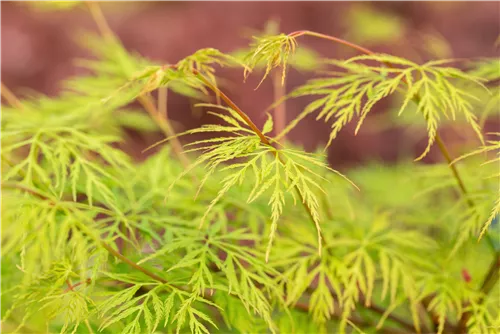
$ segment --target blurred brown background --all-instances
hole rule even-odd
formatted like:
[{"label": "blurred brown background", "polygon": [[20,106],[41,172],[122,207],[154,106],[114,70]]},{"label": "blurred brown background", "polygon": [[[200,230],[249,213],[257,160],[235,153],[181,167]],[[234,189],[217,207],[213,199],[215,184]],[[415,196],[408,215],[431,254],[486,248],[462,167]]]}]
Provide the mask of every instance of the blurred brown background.
[{"label": "blurred brown background", "polygon": [[[101,3],[105,15],[111,27],[127,48],[157,61],[174,62],[200,48],[211,47],[229,52],[248,45],[247,29],[262,30],[269,18],[280,21],[280,30],[285,33],[305,29],[351,39],[373,49],[420,61],[438,57],[484,57],[497,55],[493,46],[500,33],[500,2],[321,2],[305,1],[301,2],[115,2]],[[74,32],[82,29],[96,31],[95,25],[84,6],[68,11],[54,12],[35,10],[25,3],[1,1],[1,68],[2,82],[20,96],[27,88],[51,95],[58,94],[60,80],[77,73],[71,61],[76,57],[86,56],[86,52],[78,47],[73,40]],[[402,132],[396,129],[375,133],[363,130],[354,138],[352,127],[343,131],[329,152],[332,162],[337,164],[354,163],[371,159],[395,160],[399,154],[395,147],[406,140]],[[262,111],[272,103],[272,83],[268,79],[258,90],[254,90],[260,78],[258,74],[243,84],[241,71],[223,69],[218,74],[234,83],[225,89],[235,102],[261,125],[266,118]],[[327,141],[329,126],[311,119],[304,121],[290,138],[310,150]],[[204,122],[206,118],[193,113],[189,100],[173,96],[169,100],[169,114],[184,127],[191,128]],[[298,43],[311,47],[323,56],[340,58],[352,56],[351,51],[323,40],[303,37]],[[152,140],[137,135],[129,144],[128,152],[139,152]],[[287,90],[304,82],[311,75],[291,70]],[[287,114],[296,115],[308,103],[307,99],[290,101],[287,105]],[[427,141],[423,138],[409,148],[420,153]],[[425,38],[425,34],[434,36],[433,42]]]}]

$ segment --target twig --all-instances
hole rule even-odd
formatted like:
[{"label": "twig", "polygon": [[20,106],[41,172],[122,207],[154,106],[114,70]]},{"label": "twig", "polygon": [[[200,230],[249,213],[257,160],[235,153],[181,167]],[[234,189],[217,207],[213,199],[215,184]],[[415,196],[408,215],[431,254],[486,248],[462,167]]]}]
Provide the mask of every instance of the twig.
[{"label": "twig", "polygon": [[46,200],[52,202],[52,200],[48,197],[42,193],[37,190],[28,187],[20,184],[14,183],[2,183],[0,188],[7,189],[16,189],[21,190],[24,192],[29,193],[34,196],[40,198],[38,199]]},{"label": "twig", "polygon": [[328,40],[350,47],[359,51],[366,54],[374,54],[374,52],[361,46],[347,41],[343,39],[328,35],[310,31],[306,30],[299,30],[301,31],[296,31],[289,34],[290,37],[297,37],[305,35],[317,37]]},{"label": "twig", "polygon": [[467,191],[465,187],[465,185],[457,169],[455,164],[452,164],[453,159],[452,159],[450,154],[439,134],[436,134],[435,139],[436,142],[441,152],[441,153],[447,162],[458,185],[462,194],[466,197],[469,206],[474,207],[474,204],[470,198],[468,198]]},{"label": "twig", "polygon": [[111,29],[105,17],[104,16],[100,6],[97,2],[91,1],[85,1],[86,4],[91,14],[91,15],[95,22],[101,35],[108,40],[115,40],[115,35]]},{"label": "twig", "polygon": [[25,108],[24,107],[19,99],[8,89],[6,85],[2,82],[1,85],[1,95],[5,100],[8,103],[13,107],[23,110]]},{"label": "twig", "polygon": [[241,110],[233,101],[222,92],[219,88],[214,85],[201,74],[197,70],[193,70],[193,73],[198,76],[199,79],[216,94],[220,95],[220,96],[230,108],[237,112],[238,114],[251,129],[259,138],[264,145],[272,146],[271,142],[270,142],[258,128],[248,116],[248,115]]},{"label": "twig", "polygon": [[68,288],[64,291],[65,293],[70,291],[74,291],[74,287],[75,288],[81,285],[85,284],[89,284],[91,283],[91,279],[89,278],[84,281],[77,282],[76,284],[72,285],[68,278],[66,281]]},{"label": "twig", "polygon": [[168,119],[167,108],[168,100],[167,102],[168,94],[168,85],[165,86],[158,89],[158,105],[157,110],[158,108],[159,113],[164,119]]},{"label": "twig", "polygon": [[165,284],[169,283],[166,280],[150,271],[147,269],[137,264],[120,253],[107,244],[105,242],[101,241],[101,246],[114,256],[118,258],[133,268],[141,272],[157,281],[161,283]]},{"label": "twig", "polygon": [[[283,103],[278,103],[274,109],[274,113],[275,129],[274,133],[277,135],[281,133],[285,129],[286,125],[286,116],[285,101],[281,102]],[[278,71],[274,71],[272,75],[273,89],[274,99],[274,103],[283,99],[286,93],[286,80],[282,85],[282,80],[281,76]],[[282,145],[286,141],[286,137],[282,136],[279,141]]]},{"label": "twig", "polygon": [[188,168],[191,164],[184,152],[182,145],[176,136],[175,132],[167,118],[162,115],[156,108],[152,100],[151,96],[147,95],[142,95],[138,97],[138,100],[151,117],[156,121],[160,128],[168,138],[171,138],[171,145],[174,152],[184,167],[184,168]]}]

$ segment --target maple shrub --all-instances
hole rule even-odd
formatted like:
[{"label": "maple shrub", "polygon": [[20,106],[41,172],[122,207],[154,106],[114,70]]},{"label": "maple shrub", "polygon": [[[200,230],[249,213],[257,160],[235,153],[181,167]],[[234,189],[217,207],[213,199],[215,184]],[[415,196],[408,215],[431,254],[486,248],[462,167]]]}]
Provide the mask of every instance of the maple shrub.
[{"label": "maple shrub", "polygon": [[[81,39],[94,57],[77,62],[89,73],[65,80],[57,97],[35,94],[20,98],[2,84],[2,253],[2,326],[5,333],[365,333],[498,333],[500,324],[499,301],[499,165],[500,133],[486,133],[483,125],[498,115],[500,67],[499,59],[457,61],[441,59],[420,64],[394,55],[377,53],[342,39],[306,30],[286,34],[268,30],[254,38],[249,48],[226,54],[212,48],[202,49],[173,64],[158,64],[126,50],[108,26],[97,2],[84,5],[98,25],[101,35],[86,34]],[[339,173],[321,152],[308,153],[285,138],[306,116],[331,126],[327,149],[346,125],[354,121],[356,134],[371,122],[370,111],[382,99],[395,107],[382,118],[388,126],[404,119],[426,136],[427,143],[421,154],[390,164],[370,163]],[[268,110],[264,126],[259,126],[227,96],[215,72],[219,66],[239,68],[246,77],[264,74],[261,81],[272,80],[276,98]],[[167,93],[183,95],[200,102],[197,106],[210,112],[215,122],[176,134],[166,111]],[[148,158],[138,163],[117,146],[126,136],[125,128],[145,133],[162,131],[166,139],[147,148]],[[307,37],[353,49],[358,55],[348,59],[324,59],[298,43]],[[468,136],[454,157],[439,134],[443,127],[458,127]],[[283,89],[289,67],[316,73],[314,78],[288,92]],[[305,97],[311,101],[296,118],[285,113],[284,103]],[[442,162],[427,164],[419,162],[431,149],[442,154]]]}]

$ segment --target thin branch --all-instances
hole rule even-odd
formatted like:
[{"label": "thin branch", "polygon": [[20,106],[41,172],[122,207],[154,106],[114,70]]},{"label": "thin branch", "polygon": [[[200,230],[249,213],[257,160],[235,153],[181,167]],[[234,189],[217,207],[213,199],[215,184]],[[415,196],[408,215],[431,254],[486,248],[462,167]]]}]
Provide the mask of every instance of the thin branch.
[{"label": "thin branch", "polygon": [[160,127],[160,128],[168,138],[171,138],[171,145],[174,152],[184,167],[184,168],[188,168],[191,163],[185,154],[182,145],[176,136],[176,134],[167,118],[158,111],[153,103],[152,98],[148,95],[142,95],[138,97],[138,100],[143,107],[148,113],[157,123]]},{"label": "thin branch", "polygon": [[167,107],[168,101],[168,85],[165,86],[158,89],[158,105],[157,110],[158,108],[159,113],[164,119],[168,119]]},{"label": "thin branch", "polygon": [[161,283],[165,284],[169,283],[166,280],[150,271],[147,269],[137,264],[120,253],[104,242],[101,242],[101,246],[114,256],[116,257],[138,271],[140,271],[146,275]]},{"label": "thin branch", "polygon": [[359,51],[363,53],[371,55],[375,54],[374,52],[368,49],[354,43],[352,43],[343,39],[328,35],[310,31],[306,30],[302,30],[300,31],[296,31],[289,34],[290,37],[297,37],[306,35],[308,36],[312,36],[332,41],[350,47]]},{"label": "thin branch", "polygon": [[111,29],[102,11],[100,6],[97,2],[91,1],[85,1],[86,4],[97,26],[99,31],[103,37],[109,41],[111,40],[115,41],[115,35]]},{"label": "thin branch", "polygon": [[65,290],[63,291],[66,293],[70,291],[74,291],[74,287],[75,288],[81,285],[85,284],[89,284],[91,283],[91,279],[89,278],[84,281],[77,282],[73,286],[69,280],[70,279],[66,280],[66,282],[68,286],[69,287]]},{"label": "thin branch", "polygon": [[46,195],[36,190],[20,184],[14,183],[2,183],[0,188],[7,189],[15,189],[20,190],[24,192],[29,193],[34,196],[40,198],[38,199],[46,200],[52,202],[52,199],[51,199]]},{"label": "thin branch", "polygon": [[[274,109],[275,131],[276,136],[284,130],[286,126],[286,114],[285,103],[284,98],[286,94],[286,80],[282,85],[282,80],[281,75],[278,71],[274,71],[272,75],[273,89],[274,99],[274,103],[283,100],[283,103],[277,103]],[[287,137],[283,136],[279,140],[282,145]]]},{"label": "thin branch", "polygon": [[13,107],[14,107],[23,111],[24,107],[19,99],[14,95],[10,89],[8,89],[6,85],[2,82],[1,85],[1,95],[5,100],[5,101]]},{"label": "thin branch", "polygon": [[468,198],[467,189],[466,191],[465,185],[459,173],[455,164],[452,164],[453,159],[452,159],[450,154],[439,134],[436,134],[435,139],[436,142],[441,152],[441,153],[447,162],[458,185],[462,194],[467,198],[467,201],[470,207],[474,207],[474,204],[470,198]]},{"label": "thin branch", "polygon": [[216,94],[220,95],[220,96],[226,103],[229,107],[238,113],[238,114],[258,137],[259,137],[262,143],[269,146],[272,146],[271,142],[270,142],[252,121],[247,114],[246,114],[229,98],[217,87],[208,80],[200,73],[196,70],[193,70],[193,73],[198,76],[199,79]]}]

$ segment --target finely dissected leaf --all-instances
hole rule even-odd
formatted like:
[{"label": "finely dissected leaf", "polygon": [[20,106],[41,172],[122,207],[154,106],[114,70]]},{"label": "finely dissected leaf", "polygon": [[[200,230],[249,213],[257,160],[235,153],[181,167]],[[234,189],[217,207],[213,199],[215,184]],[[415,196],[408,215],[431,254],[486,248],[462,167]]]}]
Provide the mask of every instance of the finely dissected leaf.
[{"label": "finely dissected leaf", "polygon": [[[271,71],[273,68],[280,67],[282,68],[282,84],[283,84],[286,76],[287,64],[291,56],[295,51],[297,43],[294,37],[283,34],[275,36],[254,37],[254,42],[252,45],[252,51],[247,56],[245,60],[246,63],[251,70],[263,61],[267,62],[265,73],[259,84],[260,85]],[[249,75],[250,71],[245,68],[245,78]]]},{"label": "finely dissected leaf", "polygon": [[443,273],[430,277],[422,283],[423,290],[419,299],[421,299],[428,295],[432,295],[431,299],[426,309],[433,312],[437,315],[439,325],[437,332],[439,333],[443,333],[446,319],[448,318],[449,314],[452,314],[458,318],[460,318],[463,311],[463,307],[461,301],[466,290],[461,281],[449,279],[451,278]]},{"label": "finely dissected leaf", "polygon": [[245,67],[239,60],[216,49],[209,48],[199,50],[192,54],[180,60],[175,64],[159,66],[150,64],[138,69],[126,79],[129,82],[125,82],[103,101],[109,101],[115,99],[117,95],[134,87],[141,87],[135,96],[144,94],[162,87],[167,87],[178,93],[199,99],[204,99],[204,95],[208,94],[205,83],[198,77],[201,76],[210,82],[211,85],[217,86],[217,81],[215,75],[215,65],[224,66],[229,66],[233,64],[238,64]]},{"label": "finely dissected leaf", "polygon": [[[316,119],[333,120],[328,147],[341,129],[357,115],[359,119],[355,132],[357,132],[370,111],[376,103],[399,90],[406,96],[400,109],[401,114],[412,100],[418,104],[417,112],[422,114],[427,124],[428,144],[425,150],[417,160],[423,158],[429,151],[433,143],[441,117],[455,119],[457,115],[462,115],[472,128],[480,140],[483,140],[481,129],[473,112],[471,102],[476,98],[454,84],[455,80],[469,82],[482,86],[481,79],[467,74],[457,69],[443,66],[446,62],[429,62],[420,66],[405,59],[388,55],[357,56],[345,62],[335,61],[328,61],[339,68],[344,72],[327,72],[330,76],[323,79],[314,79],[293,91],[289,97],[295,97],[313,95],[325,95],[308,105],[305,109],[277,138],[280,138],[291,130],[301,120],[310,114],[319,111]],[[375,61],[380,67],[367,65],[361,61]],[[392,64],[390,68],[383,64]]]},{"label": "finely dissected leaf", "polygon": [[[316,192],[323,190],[319,183],[324,178],[305,165],[309,164],[332,171],[345,178],[342,174],[338,173],[313,156],[293,150],[283,149],[279,150],[262,143],[259,137],[241,122],[241,118],[235,116],[236,112],[230,109],[224,108],[230,115],[214,114],[229,125],[205,125],[200,128],[189,130],[179,135],[216,132],[233,134],[233,137],[227,137],[196,141],[186,146],[196,146],[186,152],[193,152],[198,151],[202,153],[192,166],[184,171],[171,186],[168,191],[172,190],[176,182],[200,165],[206,166],[207,170],[199,188],[198,193],[210,176],[217,171],[227,171],[228,175],[221,181],[222,185],[216,196],[210,203],[201,219],[200,227],[204,224],[209,214],[214,207],[225,195],[232,188],[242,184],[249,174],[254,181],[254,185],[248,196],[248,203],[253,202],[267,192],[271,192],[268,203],[271,209],[271,228],[266,256],[268,260],[273,241],[276,234],[278,221],[283,211],[287,194],[291,195],[296,202],[295,191],[297,191],[300,199],[310,212],[311,217],[317,229],[319,250],[321,253],[321,230],[320,225],[319,202]],[[264,127],[264,132],[272,130],[272,119],[270,115]],[[244,162],[233,163],[223,167],[219,167],[224,163],[230,162],[235,159],[244,159]]]},{"label": "finely dissected leaf", "polygon": [[137,290],[152,285],[150,284],[136,284],[129,288],[114,294],[99,306],[100,316],[108,316],[99,328],[101,330],[126,319],[130,319],[126,328],[125,332],[129,331],[132,333],[140,332],[142,318],[148,332],[155,332],[163,319],[165,328],[169,320],[169,315],[174,305],[174,300],[177,292],[172,292],[166,299],[162,294],[160,297],[159,293],[166,292],[166,288],[158,285],[152,286],[146,294],[136,297]]},{"label": "finely dissected leaf", "polygon": [[[496,333],[500,322],[495,266],[499,244],[492,238],[478,243],[473,237],[498,230],[498,156],[485,157],[499,150],[499,141],[491,140],[460,158],[459,172],[468,193],[457,200],[457,183],[447,164],[415,164],[398,160],[395,165],[371,164],[346,172],[361,183],[363,192],[353,192],[347,178],[330,167],[326,156],[307,153],[269,137],[274,125],[271,115],[264,121],[261,138],[239,110],[203,103],[219,121],[174,136],[193,135],[198,138],[184,148],[197,159],[186,169],[167,146],[142,161],[134,161],[121,150],[124,139],[130,139],[123,127],[146,132],[158,131],[153,119],[127,105],[159,87],[199,100],[216,84],[215,67],[243,64],[236,59],[212,48],[202,49],[172,65],[162,66],[126,50],[117,38],[85,36],[82,41],[95,58],[76,62],[87,73],[64,81],[59,96],[27,95],[18,100],[1,93],[12,106],[2,106],[2,328],[9,332],[92,333],[154,333],[271,332],[296,333],[371,332],[395,329],[424,332],[429,324],[421,320],[423,303],[441,333],[450,326],[473,333]],[[482,86],[483,78],[495,94],[499,60],[482,60],[466,73],[450,67],[448,59],[419,64],[386,54],[327,62],[338,69],[297,89],[292,96],[319,95],[283,133],[309,114],[333,123],[330,141],[355,117],[359,117],[357,132],[377,102],[402,91],[401,112],[407,114],[410,101],[418,102],[415,108],[430,137],[426,153],[445,119],[466,121],[477,134],[498,97],[489,98]],[[286,71],[287,67],[308,70],[320,67],[316,55],[298,50],[293,36],[279,35],[277,27],[259,36],[247,56],[245,72],[265,68],[264,78],[272,71]],[[195,181],[182,177],[192,172]]]},{"label": "finely dissected leaf", "polygon": [[472,301],[470,305],[463,311],[470,311],[472,314],[467,323],[467,328],[470,333],[496,333],[500,325],[500,315],[496,306],[495,298],[488,298],[480,304],[475,300]]},{"label": "finely dissected leaf", "polygon": [[[474,151],[464,155],[454,160],[452,163],[453,164],[459,161],[468,157],[484,153],[495,151],[497,156],[500,156],[500,140],[492,141],[488,141],[487,144]],[[483,237],[492,223],[495,218],[499,216],[500,212],[500,186],[497,192],[497,198],[494,203],[493,207],[490,212],[491,212],[486,221],[481,229],[479,236],[479,240]],[[483,163],[484,164],[494,163],[498,164],[500,157],[496,157]],[[500,178],[500,172],[489,177],[498,179]],[[500,136],[500,134],[495,133],[496,136]],[[478,217],[475,214],[473,219]]]},{"label": "finely dissected leaf", "polygon": [[[278,66],[287,66],[287,65],[300,71],[312,71],[316,69],[320,66],[320,57],[315,51],[304,46],[297,49],[289,50],[291,51],[286,60],[287,64],[275,64]],[[255,43],[247,49],[239,49],[232,53],[234,57],[248,63],[250,67],[245,74],[248,75],[251,69],[261,69],[265,68],[269,75],[270,70],[268,70],[269,62],[268,64],[270,58],[264,55],[256,55],[257,50],[255,48],[258,42]],[[267,37],[279,34],[279,22],[271,20],[266,23],[263,31],[255,31],[251,34],[256,37],[252,38],[257,41],[261,41]],[[270,49],[266,50],[263,49],[259,52],[270,52]],[[282,51],[286,52],[286,48]]]},{"label": "finely dissected leaf", "polygon": [[[15,132],[6,131],[2,133],[4,140],[9,141],[11,137],[20,134],[29,138],[23,142],[23,146],[29,145],[29,153],[18,165],[18,167],[3,175],[3,180],[6,181],[18,179],[20,174],[22,175],[22,183],[31,186],[40,182],[60,196],[70,187],[75,202],[77,192],[85,192],[91,207],[94,202],[94,194],[98,193],[98,199],[112,208],[116,208],[116,202],[111,188],[113,184],[118,184],[117,176],[125,169],[130,169],[128,157],[122,152],[112,147],[111,143],[116,142],[116,137],[96,135],[66,127],[51,129],[38,129],[33,137],[29,137],[31,129]],[[17,144],[4,146],[4,152],[9,153],[14,152],[21,147]],[[109,164],[114,170],[112,174],[107,168],[100,164]],[[51,170],[51,175],[46,171]]]}]

